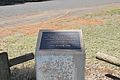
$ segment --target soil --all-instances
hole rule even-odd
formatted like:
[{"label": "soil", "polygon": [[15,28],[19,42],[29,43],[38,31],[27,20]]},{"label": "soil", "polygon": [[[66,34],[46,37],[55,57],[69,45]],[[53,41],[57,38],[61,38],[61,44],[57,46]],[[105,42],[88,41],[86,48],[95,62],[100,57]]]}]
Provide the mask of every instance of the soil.
[{"label": "soil", "polygon": [[83,25],[97,25],[104,24],[104,21],[99,19],[90,19],[82,18],[75,16],[65,16],[58,18],[54,18],[42,23],[35,23],[26,25],[22,25],[15,27],[6,28],[0,27],[0,37],[3,36],[7,36],[12,35],[18,33],[23,33],[25,35],[29,35],[33,36],[37,34],[40,29],[49,29],[56,30],[69,29],[73,29],[78,26]]},{"label": "soil", "polygon": [[[4,27],[0,27],[0,37],[3,37],[13,35],[19,33],[21,33],[25,35],[33,36],[37,35],[39,30],[44,29],[60,30],[80,28],[78,27],[82,25],[88,26],[92,25],[91,26],[101,25],[105,23],[105,21],[100,19],[88,18],[83,18],[76,16],[65,16],[67,15],[57,18],[54,18],[41,23],[35,23],[26,25],[22,25],[14,27],[6,28],[7,27],[2,28]],[[87,64],[86,67],[86,80],[112,80],[109,78],[105,77],[105,74],[120,74],[117,72],[117,68],[116,70],[111,70],[111,68],[101,66],[101,64],[100,63],[96,65],[96,63],[85,63]]]}]

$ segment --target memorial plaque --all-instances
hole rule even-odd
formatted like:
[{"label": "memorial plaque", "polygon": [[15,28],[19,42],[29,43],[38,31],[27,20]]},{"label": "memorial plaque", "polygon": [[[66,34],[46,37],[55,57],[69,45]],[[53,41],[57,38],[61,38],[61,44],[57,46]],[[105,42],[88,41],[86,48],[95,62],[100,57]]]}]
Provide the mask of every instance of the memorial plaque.
[{"label": "memorial plaque", "polygon": [[55,31],[47,30],[41,30],[39,33],[37,42],[36,51],[36,57],[35,55],[36,63],[36,80],[85,80],[85,74],[84,76],[85,68],[85,56],[83,43],[82,38],[82,31],[80,30],[59,30]]},{"label": "memorial plaque", "polygon": [[42,35],[40,47],[40,49],[80,49],[81,51],[80,40],[80,36],[78,32],[43,32]]}]

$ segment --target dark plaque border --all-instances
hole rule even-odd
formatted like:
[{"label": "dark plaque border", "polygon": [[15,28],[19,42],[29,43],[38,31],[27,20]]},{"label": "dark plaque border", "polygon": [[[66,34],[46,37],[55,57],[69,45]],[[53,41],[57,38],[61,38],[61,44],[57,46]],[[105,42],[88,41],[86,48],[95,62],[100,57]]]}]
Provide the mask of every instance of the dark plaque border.
[{"label": "dark plaque border", "polygon": [[80,36],[79,32],[42,32],[41,43],[40,44],[40,48],[38,49],[77,49],[81,50],[80,41]]}]

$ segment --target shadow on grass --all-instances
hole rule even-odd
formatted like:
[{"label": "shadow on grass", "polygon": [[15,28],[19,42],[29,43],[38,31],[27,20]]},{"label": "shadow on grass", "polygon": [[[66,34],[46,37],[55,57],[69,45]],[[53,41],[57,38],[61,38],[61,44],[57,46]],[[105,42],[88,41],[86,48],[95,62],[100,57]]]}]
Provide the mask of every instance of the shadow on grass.
[{"label": "shadow on grass", "polygon": [[40,2],[49,1],[53,1],[51,0],[0,0],[0,6],[15,5],[18,4],[23,4],[29,2]]},{"label": "shadow on grass", "polygon": [[23,68],[21,69],[17,68],[13,68],[11,71],[11,80],[36,80],[35,73],[35,68],[30,68],[26,67],[28,68]]},{"label": "shadow on grass", "polygon": [[120,78],[116,76],[109,74],[105,74],[105,76],[111,78],[113,80],[120,80]]}]

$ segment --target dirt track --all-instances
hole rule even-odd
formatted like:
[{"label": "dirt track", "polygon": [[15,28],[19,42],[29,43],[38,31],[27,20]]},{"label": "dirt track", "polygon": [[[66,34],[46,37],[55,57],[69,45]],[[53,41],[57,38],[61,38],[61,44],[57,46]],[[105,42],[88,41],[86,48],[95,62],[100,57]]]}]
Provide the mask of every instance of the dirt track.
[{"label": "dirt track", "polygon": [[83,25],[96,25],[103,24],[104,22],[103,20],[95,19],[87,19],[74,16],[66,16],[66,15],[59,18],[56,18],[49,20],[45,22],[40,23],[36,23],[28,25],[24,25],[10,28],[0,28],[0,36],[5,36],[12,35],[16,33],[22,33],[26,35],[34,35],[41,29],[50,29],[54,30],[59,29],[70,29],[74,27],[74,26],[78,27],[76,26]]}]

